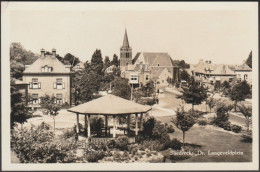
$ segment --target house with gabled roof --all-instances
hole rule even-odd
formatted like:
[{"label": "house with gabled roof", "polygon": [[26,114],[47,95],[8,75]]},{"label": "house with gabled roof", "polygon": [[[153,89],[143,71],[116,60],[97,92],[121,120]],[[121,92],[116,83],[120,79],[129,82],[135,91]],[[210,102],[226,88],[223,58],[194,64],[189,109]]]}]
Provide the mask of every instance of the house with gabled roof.
[{"label": "house with gabled roof", "polygon": [[231,66],[230,68],[235,72],[237,80],[240,81],[246,80],[249,84],[252,84],[252,70],[244,61],[242,65]]},{"label": "house with gabled roof", "polygon": [[193,69],[192,73],[196,80],[200,81],[201,84],[209,87],[210,88],[217,83],[220,87],[220,83],[222,83],[225,81],[232,82],[236,79],[236,75],[234,71],[230,69],[231,68],[227,65],[223,64],[212,64],[212,62],[210,61],[205,61],[205,62],[201,59],[198,64],[195,65]]},{"label": "house with gabled roof", "polygon": [[45,54],[45,50],[43,48],[41,51],[41,55],[34,63],[30,65],[26,65],[23,74],[23,82],[29,84],[28,94],[30,98],[28,105],[32,107],[40,107],[41,97],[47,95],[55,97],[55,102],[61,104],[67,103],[71,104],[71,65],[65,65],[59,61],[56,57],[56,50],[54,49],[52,50],[52,54],[50,55]]}]

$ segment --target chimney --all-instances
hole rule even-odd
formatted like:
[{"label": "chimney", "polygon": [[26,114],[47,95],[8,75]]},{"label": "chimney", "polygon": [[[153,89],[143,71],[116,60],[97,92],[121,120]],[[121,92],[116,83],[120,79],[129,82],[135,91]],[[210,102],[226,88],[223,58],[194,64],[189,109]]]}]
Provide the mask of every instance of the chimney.
[{"label": "chimney", "polygon": [[54,47],[52,50],[52,54],[55,58],[56,56],[56,49]]},{"label": "chimney", "polygon": [[45,51],[42,47],[41,52],[41,56],[44,57],[45,55]]}]

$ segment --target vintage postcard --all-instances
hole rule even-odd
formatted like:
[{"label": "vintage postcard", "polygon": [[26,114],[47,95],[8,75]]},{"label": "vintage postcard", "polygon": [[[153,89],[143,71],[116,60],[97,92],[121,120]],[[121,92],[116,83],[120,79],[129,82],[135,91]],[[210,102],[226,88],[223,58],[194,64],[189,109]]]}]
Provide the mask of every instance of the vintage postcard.
[{"label": "vintage postcard", "polygon": [[2,83],[1,136],[2,170],[6,171],[49,170],[53,171],[60,170],[97,170],[102,171],[113,170],[259,170],[258,130],[258,52],[258,2],[74,2],[1,2],[1,73]]}]

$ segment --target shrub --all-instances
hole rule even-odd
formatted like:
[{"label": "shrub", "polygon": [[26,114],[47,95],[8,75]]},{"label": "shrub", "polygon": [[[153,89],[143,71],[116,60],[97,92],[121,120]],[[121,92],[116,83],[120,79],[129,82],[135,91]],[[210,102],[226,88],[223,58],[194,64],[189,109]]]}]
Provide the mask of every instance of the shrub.
[{"label": "shrub", "polygon": [[[175,130],[172,125],[166,125],[166,129],[167,133],[174,133],[175,131]],[[166,124],[167,124],[167,123],[166,122]]]},{"label": "shrub", "polygon": [[149,120],[144,121],[143,126],[143,131],[142,133],[144,137],[152,137],[153,133],[153,129],[155,125],[155,119],[151,117],[152,118],[147,119]]},{"label": "shrub", "polygon": [[243,134],[242,134],[241,138],[242,136],[242,141],[245,142],[252,143],[252,131],[248,131]]},{"label": "shrub", "polygon": [[166,134],[168,137],[167,131],[165,126],[157,121],[156,120],[154,127],[152,131],[152,138],[155,139],[160,139],[161,137],[165,137]]},{"label": "shrub", "polygon": [[103,118],[99,117],[92,117],[91,120],[91,129],[92,133],[97,134],[97,136],[101,136],[102,132],[101,128],[105,127],[104,126],[104,122]]},{"label": "shrub", "polygon": [[102,151],[89,151],[85,154],[87,154],[87,158],[86,156],[88,162],[98,162],[98,160],[102,159],[105,155],[106,154]]},{"label": "shrub", "polygon": [[22,130],[16,129],[11,132],[11,146],[17,155],[19,159],[22,163],[62,163],[75,162],[77,157],[73,154],[73,150],[77,147],[76,142],[70,141],[54,141],[54,136],[52,132],[46,129],[46,124],[42,124],[36,128],[33,127],[29,130],[26,129]]},{"label": "shrub", "polygon": [[242,128],[241,126],[237,125],[231,125],[231,130],[236,133],[240,133]]},{"label": "shrub", "polygon": [[72,137],[75,136],[75,131],[72,129],[66,129],[60,137],[63,139],[67,139]]},{"label": "shrub", "polygon": [[122,136],[118,137],[115,141],[115,147],[121,150],[127,150],[128,148],[128,137],[126,136]]},{"label": "shrub", "polygon": [[223,129],[229,131],[231,131],[231,123],[228,121],[221,123]]},{"label": "shrub", "polygon": [[208,124],[207,121],[208,120],[203,119],[201,120],[200,121],[199,119],[198,124],[204,126]]},{"label": "shrub", "polygon": [[171,148],[175,150],[180,150],[182,145],[182,144],[179,140],[175,139],[172,139],[170,142],[170,144],[168,148]]}]

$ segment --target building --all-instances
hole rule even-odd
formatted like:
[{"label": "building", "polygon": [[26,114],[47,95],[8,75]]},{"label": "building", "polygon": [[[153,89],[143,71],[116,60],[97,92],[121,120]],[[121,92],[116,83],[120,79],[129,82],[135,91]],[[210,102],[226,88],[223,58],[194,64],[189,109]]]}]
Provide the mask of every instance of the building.
[{"label": "building", "polygon": [[132,60],[132,49],[130,46],[127,35],[127,31],[125,29],[124,41],[123,39],[123,44],[120,49],[120,68],[122,72],[121,76],[129,79],[129,83],[134,84],[135,88],[141,85],[145,85],[148,81],[153,80],[155,84],[156,82],[158,87],[163,87],[168,85],[167,80],[168,77],[172,79],[177,80],[178,76],[178,68],[176,64],[175,66],[171,57],[170,57],[168,53],[162,52],[138,52]]},{"label": "building", "polygon": [[75,65],[72,69],[74,71],[82,71],[85,67],[83,62],[79,62],[79,63]]},{"label": "building", "polygon": [[243,80],[247,81],[251,86],[252,84],[252,70],[245,62],[241,65],[238,65],[230,67],[235,73],[236,75],[237,80],[239,81],[243,81]]},{"label": "building", "polygon": [[41,55],[34,63],[30,65],[26,65],[23,74],[23,82],[29,84],[29,88],[28,92],[29,96],[29,106],[34,107],[40,107],[41,97],[47,95],[55,97],[55,102],[61,104],[66,103],[71,104],[71,66],[62,64],[56,57],[56,51],[54,48],[51,55],[46,55],[44,49],[41,50]]},{"label": "building", "polygon": [[105,73],[112,73],[115,67],[116,69],[116,66],[114,65],[110,65],[112,66],[107,67],[105,71]]},{"label": "building", "polygon": [[198,64],[193,67],[192,73],[195,79],[199,81],[203,85],[213,89],[214,85],[219,85],[225,81],[232,82],[236,79],[236,75],[234,71],[230,69],[231,68],[227,65],[223,64],[212,64],[212,62],[210,61],[205,61],[205,62],[201,59]]}]

